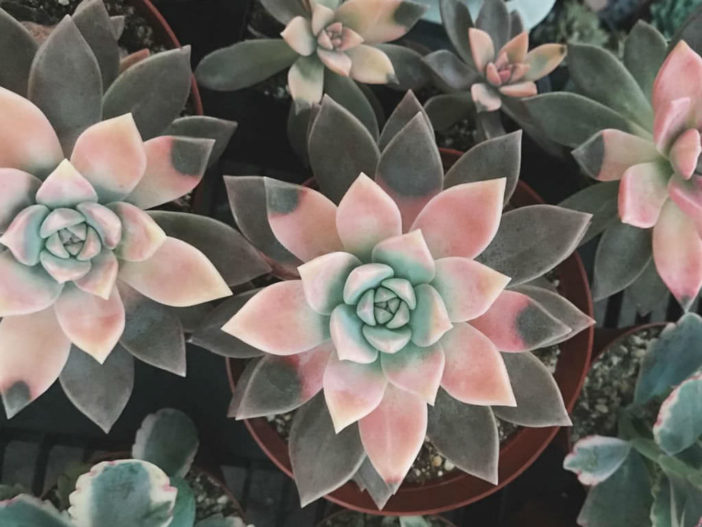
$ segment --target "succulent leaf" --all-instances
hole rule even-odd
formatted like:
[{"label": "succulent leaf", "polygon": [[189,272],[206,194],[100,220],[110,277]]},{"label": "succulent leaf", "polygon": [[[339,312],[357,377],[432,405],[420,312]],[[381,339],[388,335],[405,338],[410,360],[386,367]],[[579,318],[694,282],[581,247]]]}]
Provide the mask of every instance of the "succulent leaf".
[{"label": "succulent leaf", "polygon": [[434,404],[435,399],[444,374],[445,358],[441,347],[438,343],[425,349],[409,344],[401,353],[391,354],[385,353],[381,355],[381,361],[384,374],[389,382],[401,389],[419,396],[429,404]]},{"label": "succulent leaf", "polygon": [[300,495],[302,507],[308,504],[341,486],[356,473],[365,457],[357,426],[349,427],[337,434],[334,429],[331,418],[325,404],[323,395],[319,394],[296,412],[290,434],[289,445],[291,462]]},{"label": "succulent leaf", "polygon": [[455,49],[464,61],[468,63],[472,60],[471,48],[466,29],[473,27],[473,20],[467,6],[458,0],[440,0],[440,8],[441,16],[444,28]]},{"label": "succulent leaf", "polygon": [[651,97],[654,80],[667,54],[667,43],[665,37],[651,25],[642,20],[638,20],[624,42],[623,61],[625,66],[636,80],[648,101]]},{"label": "succulent leaf", "polygon": [[659,446],[669,455],[675,455],[692,446],[702,434],[702,420],[699,414],[699,402],[702,398],[702,376],[698,374],[688,379],[675,388],[672,393],[668,396],[661,406],[658,418],[653,428],[654,437]]},{"label": "succulent leaf", "polygon": [[171,478],[183,478],[189,472],[198,449],[199,443],[197,429],[191,419],[181,411],[173,409],[162,409],[157,412],[146,417],[137,432],[131,453],[132,458],[146,461],[160,468]]},{"label": "succulent leaf", "polygon": [[80,411],[101,428],[107,434],[121,414],[130,398],[134,384],[134,360],[130,354],[118,345],[113,350],[102,365],[88,354],[76,348],[72,348],[68,360],[60,373],[61,386],[69,399]]},{"label": "succulent leaf", "polygon": [[379,510],[383,509],[389,500],[398,490],[399,484],[388,485],[380,476],[374,468],[370,460],[366,457],[357,472],[353,478],[361,490],[369,493]]},{"label": "succulent leaf", "polygon": [[298,268],[307,302],[314,310],[323,315],[330,315],[336,306],[344,302],[344,288],[348,278],[353,269],[361,265],[361,261],[353,255],[343,252],[332,252],[309,261]]},{"label": "succulent leaf", "polygon": [[0,179],[3,185],[3,192],[0,196],[0,232],[4,232],[10,225],[15,217],[23,210],[32,204],[37,191],[41,185],[41,181],[37,178],[30,174],[17,169],[7,168],[0,168]]},{"label": "succulent leaf", "polygon": [[438,50],[425,56],[423,60],[427,65],[434,75],[438,76],[443,83],[452,90],[458,91],[467,90],[478,78],[478,73],[472,68],[462,61],[453,53],[447,50]]},{"label": "succulent leaf", "polygon": [[430,79],[430,73],[422,60],[422,55],[416,51],[402,45],[383,43],[374,46],[385,54],[390,60],[392,64],[395,76],[395,83],[390,86],[402,91],[411,90],[418,90],[426,86]]},{"label": "succulent leaf", "polygon": [[[408,91],[400,102],[395,108],[385,124],[382,131],[378,144],[380,150],[384,150],[392,139],[405,128],[405,127],[416,115],[421,113],[425,118],[428,125],[432,126],[428,116],[412,91]],[[376,170],[373,166],[373,170],[365,171],[365,173],[372,174]]]},{"label": "succulent leaf", "polygon": [[576,474],[583,485],[591,486],[601,483],[606,480],[616,472],[626,460],[631,450],[629,442],[621,439],[601,436],[589,436],[577,442],[572,451],[564,460],[564,468]]},{"label": "succulent leaf", "polygon": [[601,233],[618,219],[618,195],[619,183],[615,181],[611,181],[589,186],[567,198],[558,205],[564,208],[591,214],[592,219],[588,229],[579,244],[583,245]]},{"label": "succulent leaf", "polygon": [[475,22],[476,28],[485,32],[490,36],[494,43],[496,49],[502,48],[509,39],[510,23],[510,19],[509,12],[505,3],[501,0],[485,0]]},{"label": "succulent leaf", "polygon": [[636,306],[639,314],[644,315],[649,314],[668,294],[667,288],[658,274],[653,260],[651,260],[644,270],[626,292],[628,294]]},{"label": "succulent leaf", "polygon": [[119,49],[117,41],[119,36],[115,37],[113,23],[102,0],[84,0],[78,6],[72,16],[74,22],[96,57],[102,77],[102,87],[108,87],[118,75],[120,63]]},{"label": "succulent leaf", "polygon": [[16,498],[0,502],[0,520],[4,527],[22,527],[31,525],[33,527],[73,527],[69,521],[49,504],[43,502],[38,499],[28,495],[21,495]]},{"label": "succulent leaf", "polygon": [[361,88],[359,84],[349,77],[339,75],[328,69],[324,73],[324,85],[325,93],[329,95],[332,99],[343,106],[359,119],[369,131],[374,138],[377,138],[379,134],[379,125],[378,118],[371,102],[366,94]]},{"label": "succulent leaf", "polygon": [[0,8],[0,61],[4,65],[0,74],[0,86],[23,96],[27,94],[28,80],[32,62],[38,47],[36,41],[23,25],[5,11]]},{"label": "succulent leaf", "polygon": [[173,518],[168,527],[193,527],[196,515],[196,507],[195,496],[188,483],[184,480],[180,478],[171,478],[170,484],[177,489],[177,496],[175,505],[173,511]]},{"label": "succulent leaf", "polygon": [[380,43],[395,40],[404,36],[421,17],[428,8],[420,4],[405,0],[347,0],[336,10],[336,19],[362,36],[367,43]]},{"label": "succulent leaf", "polygon": [[463,119],[468,118],[476,109],[470,94],[462,93],[453,93],[451,94],[442,94],[431,97],[425,104],[425,110],[434,128],[439,131],[444,131]]},{"label": "succulent leaf", "polygon": [[176,119],[165,129],[164,135],[199,138],[206,138],[214,140],[215,144],[209,157],[208,167],[214,165],[220,158],[229,144],[231,138],[237,128],[238,124],[234,122],[207,116],[187,116]]}]

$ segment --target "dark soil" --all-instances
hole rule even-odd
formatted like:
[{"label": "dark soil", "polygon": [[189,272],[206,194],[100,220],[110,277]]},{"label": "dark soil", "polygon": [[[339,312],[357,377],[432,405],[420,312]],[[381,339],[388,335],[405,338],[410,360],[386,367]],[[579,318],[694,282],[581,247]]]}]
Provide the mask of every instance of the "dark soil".
[{"label": "dark soil", "polygon": [[[365,514],[349,511],[342,513],[333,515],[328,519],[320,523],[318,527],[400,527],[400,522],[398,518],[394,517],[387,517]],[[430,527],[446,527],[447,523],[436,516],[424,517]]]}]

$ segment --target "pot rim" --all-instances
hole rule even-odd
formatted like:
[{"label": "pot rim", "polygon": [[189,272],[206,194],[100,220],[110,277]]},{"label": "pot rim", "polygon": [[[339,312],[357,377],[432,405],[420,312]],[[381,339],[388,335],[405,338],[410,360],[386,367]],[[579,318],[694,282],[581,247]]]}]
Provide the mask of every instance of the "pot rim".
[{"label": "pot rim", "polygon": [[[500,448],[499,484],[494,485],[460,471],[453,472],[433,481],[422,484],[403,484],[395,495],[391,497],[383,510],[379,510],[368,494],[361,491],[352,480],[323,497],[334,503],[355,511],[378,515],[434,515],[474,503],[500,490],[519,476],[535,461],[553,440],[561,427],[535,428],[522,427]],[[572,411],[588,372],[594,339],[594,324],[559,345],[561,351],[554,376],[560,388],[567,410]],[[557,267],[560,279],[560,291],[587,315],[593,318],[593,305],[587,275],[579,255],[575,252]],[[259,446],[277,467],[292,478],[292,470],[287,444],[264,417],[244,420],[245,425]],[[527,184],[520,180],[512,200],[518,206],[545,203]],[[240,371],[241,361],[226,357],[227,374],[233,392]],[[440,148],[444,165],[452,164],[462,155],[461,151]]]}]

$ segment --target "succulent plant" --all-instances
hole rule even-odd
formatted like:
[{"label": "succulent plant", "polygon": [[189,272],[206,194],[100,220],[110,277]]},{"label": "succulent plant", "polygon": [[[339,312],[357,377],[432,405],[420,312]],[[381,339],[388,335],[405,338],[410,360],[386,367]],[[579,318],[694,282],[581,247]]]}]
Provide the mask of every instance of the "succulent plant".
[{"label": "succulent plant", "polygon": [[[601,182],[569,198],[563,205],[596,213],[588,239],[604,231],[597,251],[594,275],[594,295],[596,299],[605,298],[634,284],[642,311],[650,310],[661,297],[660,279],[686,311],[694,301],[702,285],[702,226],[701,197],[702,174],[698,165],[702,148],[700,141],[702,99],[698,87],[702,74],[702,58],[683,41],[679,42],[666,57],[666,41],[654,27],[640,21],[626,40],[623,64],[608,51],[587,45],[570,45],[569,50],[569,71],[579,93],[554,93],[541,95],[525,101],[532,118],[550,139],[574,148],[573,155],[585,173]],[[618,86],[615,91],[606,86]]]},{"label": "succulent plant", "polygon": [[577,474],[583,484],[591,487],[587,499],[578,519],[580,525],[591,527],[616,527],[624,525],[687,527],[697,527],[702,520],[702,466],[700,462],[702,431],[702,320],[697,314],[687,314],[676,324],[670,324],[650,346],[644,358],[636,386],[634,403],[620,412],[619,437],[590,436],[578,441],[564,463],[565,468]]},{"label": "succulent plant", "polygon": [[377,132],[378,126],[372,106],[357,83],[372,84],[421,83],[423,79],[414,79],[420,61],[419,54],[401,46],[384,44],[406,34],[421,17],[427,7],[406,0],[265,0],[263,4],[271,14],[285,26],[281,39],[260,39],[244,41],[211,53],[202,60],[196,71],[197,80],[207,88],[226,91],[236,90],[253,85],[289,67],[287,87],[294,101],[296,113],[320,103],[325,92],[353,112],[373,131]]},{"label": "succulent plant", "polygon": [[[555,291],[525,284],[549,271],[569,255],[586,228],[590,216],[545,205],[519,208],[502,216],[502,208],[515,189],[520,168],[520,132],[482,143],[463,156],[445,176],[428,117],[410,92],[388,120],[378,143],[352,114],[327,97],[310,128],[309,153],[316,181],[327,196],[311,188],[258,177],[227,177],[226,183],[234,216],[243,232],[267,257],[284,281],[224,302],[192,339],[200,345],[243,357],[261,356],[248,364],[237,385],[230,413],[240,419],[281,413],[297,409],[290,436],[292,466],[304,505],[355,478],[382,508],[404,479],[427,434],[442,453],[465,471],[496,484],[499,447],[495,416],[526,426],[552,426],[570,423],[560,393],[551,373],[528,350],[560,342],[590,325],[593,321]],[[526,237],[522,230],[527,223],[534,230]]]},{"label": "succulent plant", "polygon": [[[505,2],[510,12],[518,12],[526,30],[530,31],[547,17],[556,4],[556,0],[508,0]],[[484,0],[467,0],[465,3],[469,10],[470,15],[474,19],[478,17],[480,10],[484,3]],[[431,0],[421,0],[430,6],[431,21],[440,23],[440,14],[439,3]]]},{"label": "succulent plant", "polygon": [[[3,189],[0,206],[0,390],[7,415],[11,417],[49,388],[58,377],[72,403],[107,432],[121,413],[133,389],[134,357],[182,376],[185,372],[185,348],[182,324],[170,307],[190,306],[230,295],[229,285],[243,283],[269,268],[246,242],[226,225],[196,215],[164,211],[144,212],[190,192],[201,180],[214,147],[221,153],[233,130],[232,123],[201,117],[179,117],[190,87],[189,50],[173,50],[148,58],[117,76],[107,88],[103,79],[107,61],[105,49],[115,44],[111,22],[101,2],[89,0],[78,8],[76,19],[66,17],[38,47],[24,27],[0,9],[0,34],[12,36],[9,41],[0,38],[0,61],[7,65],[0,77],[0,179]],[[164,82],[165,93],[152,88],[156,77]]]},{"label": "succulent plant", "polygon": [[[565,46],[558,44],[544,44],[528,52],[529,37],[523,26],[518,12],[510,13],[503,0],[486,0],[474,22],[466,5],[459,0],[441,0],[441,10],[444,27],[456,51],[438,50],[424,57],[424,61],[435,77],[437,84],[445,93],[431,98],[426,102],[426,109],[435,126],[440,129],[445,129],[468,116],[496,111],[512,100],[537,94],[537,88],[534,82],[553,71],[565,57]],[[484,133],[488,137],[501,133],[501,124],[498,132]]]},{"label": "succulent plant", "polygon": [[563,43],[581,43],[607,47],[611,44],[612,36],[604,27],[597,14],[578,0],[565,0],[554,8],[540,25],[531,32],[530,37],[535,43],[546,43],[550,42]]}]

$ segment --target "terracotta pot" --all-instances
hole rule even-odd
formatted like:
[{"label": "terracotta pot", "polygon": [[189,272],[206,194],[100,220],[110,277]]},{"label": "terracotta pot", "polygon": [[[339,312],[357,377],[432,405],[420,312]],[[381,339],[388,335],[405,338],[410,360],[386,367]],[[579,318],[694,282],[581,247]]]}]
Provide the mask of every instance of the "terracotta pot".
[{"label": "terracotta pot", "polygon": [[[341,510],[333,513],[319,523],[316,527],[323,527],[327,522],[332,521],[336,518],[350,513],[350,511],[346,510]],[[456,527],[455,524],[440,516],[430,516],[429,518],[436,521],[438,520],[440,523],[446,527]]]},{"label": "terracotta pot", "polygon": [[[350,509],[373,514],[394,515],[429,515],[462,507],[480,500],[502,488],[513,480],[534,462],[553,439],[558,431],[558,427],[545,428],[522,428],[502,446],[500,453],[499,482],[496,486],[459,471],[448,474],[439,479],[423,484],[403,484],[399,490],[388,502],[383,510],[379,511],[368,494],[361,491],[353,481],[347,483],[326,497],[330,501]],[[576,401],[587,373],[594,337],[594,328],[590,327],[559,346],[562,352],[557,363],[555,378],[562,392],[566,407],[571,410]],[[593,307],[586,273],[578,255],[574,254],[564,261],[557,269],[560,280],[560,292],[588,316],[593,316]],[[246,426],[260,447],[283,472],[292,477],[291,465],[287,444],[265,418],[245,420]],[[520,182],[510,202],[517,207],[543,203],[540,197],[524,183]],[[232,389],[243,369],[243,362],[227,359],[227,367]],[[445,168],[450,167],[462,154],[458,151],[442,149],[441,153]]]}]

